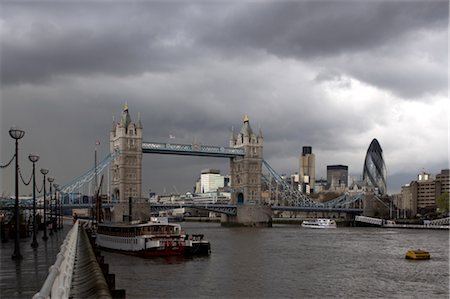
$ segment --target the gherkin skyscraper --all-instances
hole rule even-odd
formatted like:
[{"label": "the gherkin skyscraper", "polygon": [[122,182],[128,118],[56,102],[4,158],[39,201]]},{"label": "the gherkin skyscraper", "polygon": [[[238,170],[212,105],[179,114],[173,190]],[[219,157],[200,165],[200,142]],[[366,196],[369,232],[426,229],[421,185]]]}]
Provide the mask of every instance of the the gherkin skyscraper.
[{"label": "the gherkin skyscraper", "polygon": [[387,190],[387,186],[386,181],[387,173],[385,163],[383,159],[382,149],[377,139],[373,139],[367,151],[364,165],[363,174],[363,179],[366,184],[373,187],[377,189],[381,195],[386,194]]}]

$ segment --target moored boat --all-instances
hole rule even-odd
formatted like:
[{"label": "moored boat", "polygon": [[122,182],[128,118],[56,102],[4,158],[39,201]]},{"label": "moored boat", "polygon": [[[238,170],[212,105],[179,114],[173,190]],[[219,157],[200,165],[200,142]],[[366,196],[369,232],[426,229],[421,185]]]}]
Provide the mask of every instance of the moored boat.
[{"label": "moored boat", "polygon": [[307,228],[318,228],[322,229],[327,228],[337,228],[336,223],[334,220],[330,219],[319,218],[319,219],[310,220],[306,220],[301,223],[301,226]]},{"label": "moored boat", "polygon": [[180,224],[174,223],[170,223],[165,219],[153,219],[152,221],[146,222],[136,221],[129,223],[104,223],[98,224],[96,239],[97,245],[101,248],[144,257],[159,256],[171,256],[176,255],[180,256],[201,255],[210,255],[210,242],[203,239],[203,235],[198,234],[190,235],[186,235],[182,230]]}]

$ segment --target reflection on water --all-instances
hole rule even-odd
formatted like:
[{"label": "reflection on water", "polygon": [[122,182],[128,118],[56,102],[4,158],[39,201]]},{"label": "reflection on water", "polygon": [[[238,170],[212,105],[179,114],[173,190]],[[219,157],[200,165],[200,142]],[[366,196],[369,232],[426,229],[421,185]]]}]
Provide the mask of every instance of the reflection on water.
[{"label": "reflection on water", "polygon": [[[449,236],[448,231],[410,230],[371,228],[341,228],[330,230],[314,230],[292,225],[281,225],[270,228],[223,228],[214,223],[182,223],[186,233],[203,233],[211,243],[213,253],[208,257],[183,258],[178,257],[146,259],[108,252],[103,252],[105,262],[110,264],[110,273],[116,274],[116,288],[126,289],[128,298],[192,298],[204,297],[289,298],[356,297],[360,298],[377,297],[400,298],[404,297],[431,298],[448,298],[449,262],[448,252]],[[407,249],[425,249],[431,253],[433,259],[426,261],[413,261],[404,259]]]}]

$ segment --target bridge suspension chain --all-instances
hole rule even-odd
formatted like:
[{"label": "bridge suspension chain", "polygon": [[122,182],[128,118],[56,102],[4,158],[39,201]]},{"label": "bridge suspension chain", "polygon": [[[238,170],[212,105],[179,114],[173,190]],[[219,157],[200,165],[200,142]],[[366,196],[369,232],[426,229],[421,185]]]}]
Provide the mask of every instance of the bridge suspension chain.
[{"label": "bridge suspension chain", "polygon": [[343,208],[355,202],[364,198],[364,194],[359,194],[352,196],[348,195],[344,195],[324,203],[320,203],[310,198],[290,184],[285,181],[268,163],[267,161],[263,160],[263,164],[269,172],[269,176],[263,174],[262,179],[263,183],[265,183],[271,192],[277,192],[280,197],[279,199],[290,206],[305,207],[339,208]]},{"label": "bridge suspension chain", "polygon": [[[308,197],[288,183],[269,165],[267,161],[263,160],[263,164],[269,172],[270,176],[273,180],[269,179],[268,177],[263,175],[263,179],[268,186],[272,190],[278,186],[278,191],[284,201],[293,206],[312,207],[322,207],[323,203],[319,203]],[[276,184],[275,186],[272,184]]]},{"label": "bridge suspension chain", "polygon": [[92,168],[85,173],[81,175],[76,178],[71,182],[63,186],[60,190],[63,193],[71,193],[83,186],[85,184],[89,182],[94,179],[96,173],[98,174],[99,173],[105,169],[114,159],[118,157],[119,153],[119,151],[115,151],[115,152],[108,154],[103,160],[99,162],[97,166]]}]

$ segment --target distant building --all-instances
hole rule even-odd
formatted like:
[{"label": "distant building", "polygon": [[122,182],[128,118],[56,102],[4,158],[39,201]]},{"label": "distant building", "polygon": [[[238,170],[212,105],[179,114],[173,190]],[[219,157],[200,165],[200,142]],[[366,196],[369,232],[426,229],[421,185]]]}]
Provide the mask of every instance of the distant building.
[{"label": "distant building", "polygon": [[326,180],[323,178],[316,180],[315,184],[315,188],[314,192],[317,193],[325,192],[327,187],[327,180]]},{"label": "distant building", "polygon": [[200,178],[200,193],[204,193],[215,192],[220,188],[224,188],[224,176],[220,175],[220,170],[216,169],[204,169],[206,170],[202,170]]},{"label": "distant building", "polygon": [[327,188],[329,191],[333,191],[344,192],[348,186],[348,166],[344,165],[328,165],[327,168]]},{"label": "distant building", "polygon": [[377,139],[373,139],[368,148],[364,164],[363,173],[363,180],[368,186],[372,186],[376,190],[378,190],[378,193],[382,195],[386,194],[387,190],[387,186],[386,181],[387,173],[385,163],[383,159],[383,155],[381,147]]},{"label": "distant building", "polygon": [[445,170],[441,170],[441,173],[436,175],[435,184],[436,199],[438,197],[445,192],[450,193],[450,170],[448,169],[443,169]]},{"label": "distant building", "polygon": [[425,213],[437,210],[436,209],[436,199],[442,194],[446,192],[450,192],[450,178],[449,169],[444,169],[434,178],[430,173],[424,172],[418,174],[417,179],[406,185],[401,188],[401,199],[396,203],[398,209],[404,209],[406,214],[412,217],[419,213]]},{"label": "distant building", "polygon": [[304,146],[302,149],[302,153],[300,157],[300,165],[299,180],[300,187],[302,192],[309,194],[314,192],[315,186],[315,156],[312,152],[312,146]]},{"label": "distant building", "polygon": [[413,197],[410,183],[405,185],[401,187],[400,197],[397,198],[397,201],[394,201],[395,206],[400,210],[400,215],[403,215],[403,218],[409,218],[414,217],[417,213],[417,200],[413,200]]}]

